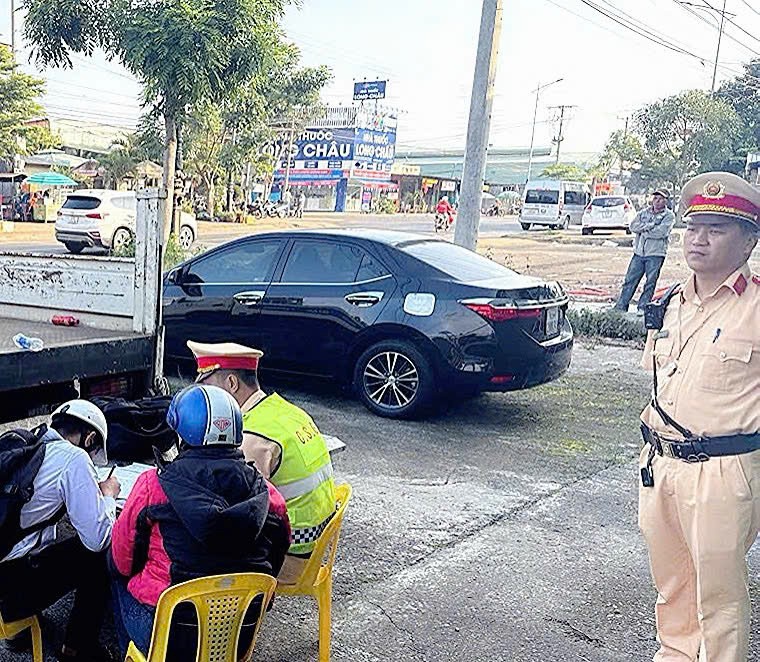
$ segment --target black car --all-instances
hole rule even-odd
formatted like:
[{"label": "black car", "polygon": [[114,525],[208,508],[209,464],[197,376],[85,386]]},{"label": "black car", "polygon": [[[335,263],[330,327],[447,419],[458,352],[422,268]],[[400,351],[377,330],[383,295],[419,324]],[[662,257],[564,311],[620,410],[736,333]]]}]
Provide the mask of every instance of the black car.
[{"label": "black car", "polygon": [[193,258],[167,274],[164,286],[164,314],[167,358],[175,364],[193,360],[185,341],[238,342],[264,350],[261,370],[325,378],[354,387],[364,404],[378,415],[401,418],[421,414],[445,391],[467,394],[528,388],[560,377],[569,367],[574,335],[566,316],[568,298],[559,284],[519,274],[484,257],[449,242],[403,232],[322,230],[273,232],[237,239]]}]

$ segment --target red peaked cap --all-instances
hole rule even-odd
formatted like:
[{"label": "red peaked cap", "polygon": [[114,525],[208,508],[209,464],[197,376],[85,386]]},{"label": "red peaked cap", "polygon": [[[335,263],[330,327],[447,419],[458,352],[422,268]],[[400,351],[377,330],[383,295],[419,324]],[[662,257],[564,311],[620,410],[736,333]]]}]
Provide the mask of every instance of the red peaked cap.
[{"label": "red peaked cap", "polygon": [[263,355],[262,351],[234,343],[199,343],[188,340],[187,345],[194,354],[200,374],[206,373],[221,369],[234,370],[257,370],[260,359]]}]

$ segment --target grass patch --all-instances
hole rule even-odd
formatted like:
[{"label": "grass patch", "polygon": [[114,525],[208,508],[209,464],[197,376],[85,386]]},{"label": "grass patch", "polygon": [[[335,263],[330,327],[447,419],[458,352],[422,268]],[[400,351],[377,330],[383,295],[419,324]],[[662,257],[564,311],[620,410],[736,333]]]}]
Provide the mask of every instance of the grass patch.
[{"label": "grass patch", "polygon": [[646,333],[642,317],[634,317],[628,314],[614,310],[591,310],[586,308],[579,310],[569,310],[567,316],[577,334],[582,336],[608,338],[629,341],[635,341],[641,344],[645,341]]}]

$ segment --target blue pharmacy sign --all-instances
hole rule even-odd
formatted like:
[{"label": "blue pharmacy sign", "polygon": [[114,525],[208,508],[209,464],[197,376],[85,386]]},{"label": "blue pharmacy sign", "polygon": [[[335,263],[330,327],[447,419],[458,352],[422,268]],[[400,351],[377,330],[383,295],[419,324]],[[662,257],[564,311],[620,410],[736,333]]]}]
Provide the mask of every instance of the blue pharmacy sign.
[{"label": "blue pharmacy sign", "polygon": [[327,167],[335,167],[338,162],[349,161],[353,159],[354,137],[354,130],[350,128],[309,128],[300,133],[294,142],[294,147],[291,157],[297,162],[301,161],[314,163],[331,162]]},{"label": "blue pharmacy sign", "polygon": [[386,95],[386,85],[387,81],[382,80],[380,81],[369,81],[355,82],[353,98],[356,101],[360,101],[384,99]]},{"label": "blue pharmacy sign", "polygon": [[356,133],[356,139],[354,151],[354,156],[357,161],[373,164],[376,169],[392,165],[395,157],[396,135],[395,129],[384,131],[366,128],[357,128]]}]

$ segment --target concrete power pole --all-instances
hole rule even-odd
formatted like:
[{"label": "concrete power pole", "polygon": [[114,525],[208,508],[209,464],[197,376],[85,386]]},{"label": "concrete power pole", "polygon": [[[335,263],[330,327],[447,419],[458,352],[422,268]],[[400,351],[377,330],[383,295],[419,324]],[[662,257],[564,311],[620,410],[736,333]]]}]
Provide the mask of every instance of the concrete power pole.
[{"label": "concrete power pole", "polygon": [[10,13],[11,11],[10,19],[11,41],[11,49],[12,57],[14,64],[16,61],[16,46],[15,35],[16,31],[15,26],[15,0],[10,0]]},{"label": "concrete power pole", "polygon": [[563,134],[563,130],[565,115],[565,110],[576,106],[571,105],[561,105],[550,107],[560,111],[558,134],[554,141],[557,145],[557,151],[555,157],[555,164],[559,162],[561,144],[564,139]]},{"label": "concrete power pole", "polygon": [[473,83],[459,208],[454,239],[456,244],[474,250],[477,243],[488,142],[493,101],[493,91],[496,72],[499,40],[501,32],[503,9],[503,0],[483,0],[483,5],[477,54]]}]

